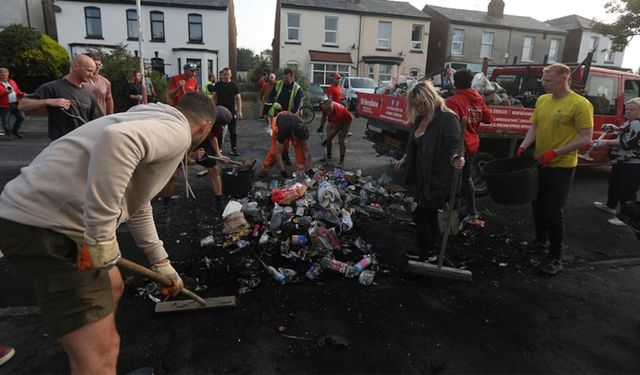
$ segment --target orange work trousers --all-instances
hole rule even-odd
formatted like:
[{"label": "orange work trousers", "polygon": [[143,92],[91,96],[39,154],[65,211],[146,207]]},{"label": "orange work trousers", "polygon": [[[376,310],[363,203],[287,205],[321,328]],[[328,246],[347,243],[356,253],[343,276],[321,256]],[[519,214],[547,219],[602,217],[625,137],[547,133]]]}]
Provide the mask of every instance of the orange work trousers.
[{"label": "orange work trousers", "polygon": [[[276,164],[276,156],[278,139],[278,128],[276,124],[276,117],[274,117],[271,122],[272,135],[271,136],[271,146],[264,159],[263,164],[264,169],[267,169]],[[294,145],[296,164],[296,170],[303,170],[305,163],[305,156],[302,141],[295,138],[287,138],[283,144],[283,148],[284,152],[288,152],[289,146]]]}]

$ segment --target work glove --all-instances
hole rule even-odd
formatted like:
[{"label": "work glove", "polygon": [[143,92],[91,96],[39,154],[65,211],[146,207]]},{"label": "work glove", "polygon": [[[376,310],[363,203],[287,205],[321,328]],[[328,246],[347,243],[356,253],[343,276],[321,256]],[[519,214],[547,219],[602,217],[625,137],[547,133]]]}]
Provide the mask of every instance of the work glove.
[{"label": "work glove", "polygon": [[286,170],[285,172],[284,170],[280,172],[280,174],[281,178],[286,179],[288,178],[288,174]]},{"label": "work glove", "polygon": [[526,149],[522,147],[518,147],[515,153],[515,158],[519,158],[524,154],[525,150]]},{"label": "work glove", "polygon": [[314,176],[314,172],[313,169],[308,169],[306,172],[306,174],[310,177]]},{"label": "work glove", "polygon": [[452,157],[451,162],[452,166],[456,169],[462,169],[464,166],[465,162],[465,158],[462,156],[456,154]]},{"label": "work glove", "polygon": [[544,168],[548,166],[558,155],[558,153],[554,150],[549,150],[542,154],[538,162],[539,165]]},{"label": "work glove", "polygon": [[98,241],[85,235],[81,243],[78,243],[79,249],[76,261],[77,267],[79,270],[84,271],[90,269],[108,269],[114,266],[121,256],[117,239],[115,236],[110,240],[104,241]]},{"label": "work glove", "polygon": [[216,159],[213,157],[206,154],[201,158],[196,160],[196,164],[203,166],[203,167],[208,168],[212,167],[216,165]]},{"label": "work glove", "polygon": [[179,293],[184,286],[183,280],[182,280],[177,272],[171,264],[169,260],[155,264],[150,267],[155,272],[160,274],[166,277],[172,281],[172,287],[162,286],[161,291],[163,295],[167,296],[169,295],[174,296]]}]

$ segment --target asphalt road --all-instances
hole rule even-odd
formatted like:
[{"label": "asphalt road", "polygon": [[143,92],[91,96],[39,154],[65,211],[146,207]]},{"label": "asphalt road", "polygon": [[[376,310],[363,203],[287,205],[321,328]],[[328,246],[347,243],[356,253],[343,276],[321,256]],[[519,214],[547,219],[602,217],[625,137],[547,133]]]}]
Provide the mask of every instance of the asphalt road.
[{"label": "asphalt road", "polygon": [[[530,258],[513,251],[508,259],[489,260],[485,268],[475,269],[473,285],[431,280],[402,274],[397,268],[376,278],[376,285],[367,289],[332,278],[320,283],[287,285],[283,288],[268,283],[242,298],[238,309],[168,316],[154,316],[149,305],[127,294],[119,310],[118,323],[123,338],[118,372],[126,372],[142,366],[153,366],[158,373],[577,373],[637,373],[640,366],[640,293],[640,243],[629,228],[609,226],[606,215],[590,207],[592,202],[605,197],[608,168],[579,169],[567,207],[566,271],[555,277],[540,276],[529,264]],[[10,344],[18,351],[13,360],[0,369],[0,373],[63,373],[68,371],[65,355],[41,324],[29,283],[0,257],[0,345]],[[529,206],[499,206],[484,196],[478,203],[487,224],[481,239],[514,250],[513,242],[529,241],[533,232]],[[0,187],[4,185],[47,144],[45,120],[31,119],[24,123],[25,139],[8,142],[0,139]],[[377,157],[363,137],[365,122],[358,118],[354,121],[345,168],[376,176],[386,173],[393,176],[391,159]],[[401,224],[373,225],[366,232],[377,253],[392,253],[397,260],[414,239],[409,239],[413,229]],[[256,120],[239,121],[239,150],[243,159],[263,157],[269,142],[264,124]],[[197,194],[208,194],[207,178],[197,178],[193,168],[190,180]],[[344,337],[331,345],[318,345],[317,337]],[[161,238],[183,238],[188,228],[170,234],[160,230]],[[312,128],[312,152],[318,160],[321,150]],[[288,326],[289,338],[278,333],[277,326]],[[173,249],[172,255],[178,258],[188,256]],[[118,235],[126,242],[126,228]],[[122,250],[132,254],[130,243]]]}]

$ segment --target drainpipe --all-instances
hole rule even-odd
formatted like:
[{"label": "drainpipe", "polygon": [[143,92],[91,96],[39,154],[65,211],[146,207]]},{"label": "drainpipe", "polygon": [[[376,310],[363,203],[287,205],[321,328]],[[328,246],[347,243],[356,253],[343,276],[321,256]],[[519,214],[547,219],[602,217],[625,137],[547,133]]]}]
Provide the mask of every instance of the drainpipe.
[{"label": "drainpipe", "polygon": [[143,104],[147,103],[146,80],[144,68],[143,53],[143,33],[141,5],[141,0],[136,0],[139,29],[138,48],[139,46],[139,69],[141,74],[142,82],[141,88],[143,99]]},{"label": "drainpipe", "polygon": [[360,58],[360,53],[361,49],[360,48],[362,37],[361,33],[362,27],[363,18],[360,14],[358,37],[357,53],[356,70],[356,76],[360,76],[359,70]]}]

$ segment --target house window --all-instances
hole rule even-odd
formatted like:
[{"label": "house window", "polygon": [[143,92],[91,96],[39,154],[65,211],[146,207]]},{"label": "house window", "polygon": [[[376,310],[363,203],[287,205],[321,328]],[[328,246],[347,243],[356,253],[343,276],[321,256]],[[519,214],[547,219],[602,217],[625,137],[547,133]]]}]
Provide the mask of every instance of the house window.
[{"label": "house window", "polygon": [[595,36],[592,36],[591,39],[591,44],[590,51],[594,52],[593,53],[592,63],[593,62],[597,62],[598,56],[599,37]]},{"label": "house window", "polygon": [[330,85],[333,81],[333,77],[335,73],[339,73],[343,76],[349,76],[349,64],[322,63],[312,63],[311,68],[311,75],[314,83],[318,83],[323,86]]},{"label": "house window", "polygon": [[481,43],[480,58],[491,58],[492,56],[492,50],[494,38],[494,33],[492,32],[482,32]]},{"label": "house window", "polygon": [[412,24],[411,43],[411,49],[414,50],[422,50],[423,42],[423,25]]},{"label": "house window", "polygon": [[188,22],[189,42],[195,42],[202,43],[203,39],[202,20],[202,16],[198,14],[188,14]]},{"label": "house window", "polygon": [[159,11],[150,11],[151,29],[151,41],[165,41],[164,26],[164,14]]},{"label": "house window", "polygon": [[95,7],[85,7],[84,10],[85,14],[86,34],[86,38],[102,38],[101,16],[101,12],[99,8]]},{"label": "house window", "polygon": [[611,49],[604,51],[604,58],[603,56],[604,62],[611,63],[613,62],[613,52]]},{"label": "house window", "polygon": [[382,49],[390,49],[391,39],[391,22],[379,21],[378,34],[378,41],[377,48]]},{"label": "house window", "polygon": [[368,65],[368,77],[374,79],[375,79],[375,66],[373,64],[369,64],[371,65]]},{"label": "house window", "polygon": [[550,43],[550,47],[548,57],[548,62],[550,63],[554,63],[557,61],[560,42],[560,39],[552,39]]},{"label": "house window", "polygon": [[392,72],[393,65],[389,64],[379,64],[379,70],[378,68],[379,77],[379,81],[389,81],[391,80]]},{"label": "house window", "polygon": [[294,13],[287,13],[287,41],[298,42],[300,41],[300,14]]},{"label": "house window", "polygon": [[409,76],[414,78],[417,79],[420,75],[420,69],[415,68],[411,68],[409,71]]},{"label": "house window", "polygon": [[325,16],[324,21],[324,43],[326,44],[337,45],[338,18],[339,17]]},{"label": "house window", "polygon": [[139,36],[139,29],[137,13],[136,9],[126,9],[127,32],[128,36],[128,40],[137,40]]},{"label": "house window", "polygon": [[452,35],[451,54],[454,55],[462,55],[463,53],[464,30],[458,29],[454,29]]},{"label": "house window", "polygon": [[533,54],[534,42],[534,37],[524,37],[522,53],[522,61],[526,61],[529,62],[533,61],[532,58]]}]

